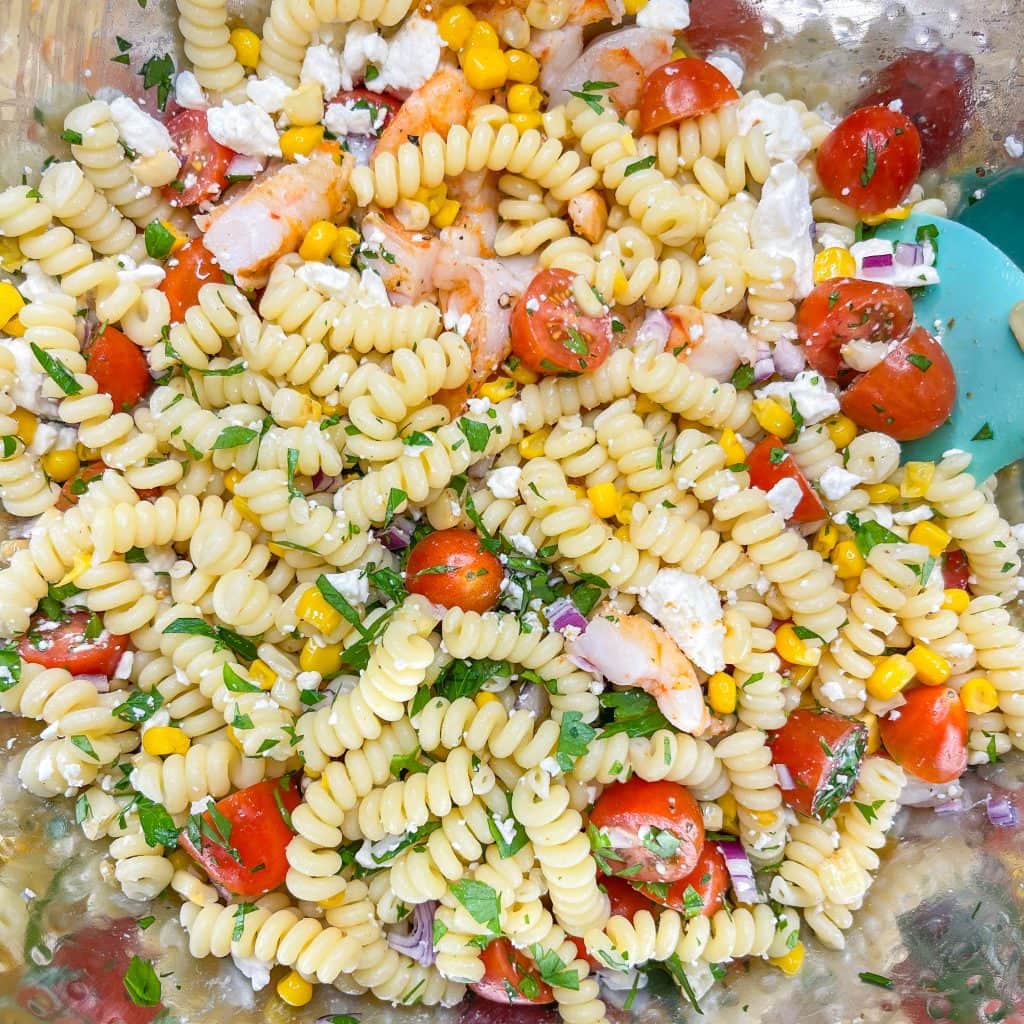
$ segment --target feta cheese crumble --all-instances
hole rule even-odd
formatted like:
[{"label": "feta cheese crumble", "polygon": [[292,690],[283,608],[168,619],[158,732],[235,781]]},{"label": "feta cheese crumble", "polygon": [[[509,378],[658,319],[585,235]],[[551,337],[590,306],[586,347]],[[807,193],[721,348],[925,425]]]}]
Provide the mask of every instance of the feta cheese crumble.
[{"label": "feta cheese crumble", "polygon": [[369,581],[360,568],[338,573],[324,574],[327,580],[345,599],[354,604],[366,604],[369,598]]},{"label": "feta cheese crumble", "polygon": [[793,515],[803,496],[803,492],[797,482],[790,478],[783,478],[776,483],[767,493],[768,504],[782,519],[787,520]]},{"label": "feta cheese crumble", "polygon": [[239,153],[249,156],[281,156],[281,152],[277,130],[269,113],[255,102],[248,101],[240,104],[225,100],[223,106],[211,108],[207,116],[210,134],[219,143]]},{"label": "feta cheese crumble", "polygon": [[771,383],[755,392],[757,398],[768,397],[780,399],[783,406],[788,410],[792,399],[805,425],[813,425],[839,412],[840,407],[838,399],[828,388],[824,377],[816,371],[808,370],[798,374],[794,380]]},{"label": "feta cheese crumble", "polygon": [[1004,141],[1004,149],[1011,158],[1018,159],[1024,156],[1024,143],[1016,136],[1011,134],[1006,137]]},{"label": "feta cheese crumble", "polygon": [[765,134],[767,156],[775,161],[799,161],[810,151],[811,141],[803,129],[800,116],[794,108],[785,103],[775,103],[755,94],[749,94],[740,103],[737,113],[739,135],[747,136],[756,124],[760,124]]},{"label": "feta cheese crumble", "polygon": [[818,480],[823,494],[829,500],[839,500],[847,496],[853,488],[862,482],[862,478],[855,474],[837,466],[829,466]]},{"label": "feta cheese crumble", "polygon": [[270,115],[282,111],[286,99],[292,90],[284,81],[274,75],[264,79],[250,78],[246,85],[246,94],[249,99]]},{"label": "feta cheese crumble", "polygon": [[121,140],[139,155],[150,156],[171,150],[174,144],[169,133],[163,124],[144,111],[130,98],[122,96],[110,103],[111,116],[117,126]]},{"label": "feta cheese crumble", "polygon": [[518,466],[508,466],[492,470],[489,474],[487,480],[487,487],[497,499],[516,499],[519,495],[519,480],[523,470]]},{"label": "feta cheese crumble", "polygon": [[339,54],[326,44],[311,45],[306,51],[300,73],[300,83],[315,82],[321,86],[324,97],[331,97],[337,94],[341,87],[342,77]]},{"label": "feta cheese crumble", "polygon": [[661,569],[641,593],[639,599],[640,606],[660,623],[688,657],[702,670],[710,674],[722,670],[725,665],[723,649],[725,630],[720,599],[714,587],[699,576],[674,569]]},{"label": "feta cheese crumble", "polygon": [[636,15],[636,24],[641,27],[676,33],[690,26],[689,6],[687,0],[649,0]]},{"label": "feta cheese crumble", "polygon": [[193,72],[185,70],[178,74],[175,80],[175,100],[179,106],[187,109],[200,110],[207,110],[209,105],[204,92]]},{"label": "feta cheese crumble", "polygon": [[791,159],[775,165],[763,186],[761,198],[751,220],[751,238],[756,248],[771,256],[790,258],[795,264],[796,296],[804,298],[813,288],[813,269],[814,253],[810,233],[813,217],[810,201],[810,182]]}]

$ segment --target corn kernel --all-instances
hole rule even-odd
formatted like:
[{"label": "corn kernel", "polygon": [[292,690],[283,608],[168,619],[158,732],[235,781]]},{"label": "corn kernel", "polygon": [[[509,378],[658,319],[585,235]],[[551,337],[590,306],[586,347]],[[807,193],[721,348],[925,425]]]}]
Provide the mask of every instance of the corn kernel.
[{"label": "corn kernel", "polygon": [[815,666],[819,663],[821,655],[821,648],[809,646],[805,641],[798,636],[792,623],[785,623],[777,629],[775,636],[775,644],[777,652],[786,661],[792,664],[804,666]]},{"label": "corn kernel", "polygon": [[315,81],[308,81],[301,84],[290,92],[284,99],[283,110],[291,124],[298,127],[303,127],[317,125],[321,120],[324,114],[324,103],[323,90],[321,84]]},{"label": "corn kernel", "polygon": [[630,542],[630,531],[628,526],[624,525],[619,525],[613,532],[613,536],[617,539],[625,543]]},{"label": "corn kernel", "polygon": [[261,40],[251,29],[240,27],[233,30],[230,34],[229,40],[234,49],[238,62],[244,67],[250,70],[254,70],[259,62],[261,47]]},{"label": "corn kernel", "polygon": [[746,460],[746,451],[733,430],[726,428],[719,439],[719,443],[726,455],[726,464],[730,465],[743,464]]},{"label": "corn kernel", "polygon": [[332,261],[339,267],[347,267],[351,265],[353,254],[361,239],[359,233],[354,229],[348,226],[339,228],[337,240],[330,253]]},{"label": "corn kernel", "polygon": [[622,525],[627,526],[632,523],[632,509],[637,500],[636,496],[630,493],[627,493],[622,496],[619,510],[614,515],[615,519]]},{"label": "corn kernel", "polygon": [[634,408],[637,415],[644,416],[659,411],[661,407],[648,396],[640,394],[636,398]]},{"label": "corn kernel", "polygon": [[293,970],[278,982],[276,988],[278,996],[287,1004],[294,1007],[301,1007],[306,1005],[313,999],[313,985]]},{"label": "corn kernel", "polygon": [[508,90],[507,101],[508,110],[512,113],[526,113],[538,111],[543,101],[543,97],[539,89],[534,85],[522,84],[515,84]]},{"label": "corn kernel", "polygon": [[518,360],[514,368],[509,368],[507,372],[511,378],[519,384],[524,386],[535,383],[539,380],[539,375]]},{"label": "corn kernel", "polygon": [[335,673],[341,668],[342,644],[322,645],[308,639],[299,656],[300,668],[304,671],[310,671],[317,672],[324,676]]},{"label": "corn kernel", "polygon": [[507,63],[509,80],[517,83],[528,84],[536,82],[539,76],[539,63],[533,55],[524,51],[516,49],[511,49],[505,52]]},{"label": "corn kernel", "polygon": [[474,702],[478,708],[482,708],[487,704],[494,703],[498,703],[498,699],[493,693],[486,691],[480,691],[474,698]]},{"label": "corn kernel", "polygon": [[488,21],[478,20],[471,30],[469,37],[465,44],[466,49],[476,48],[496,50],[500,48],[500,44],[496,29]]},{"label": "corn kernel", "polygon": [[858,433],[856,425],[849,417],[841,414],[828,418],[825,422],[825,427],[831,441],[837,449],[842,449],[849,445]]},{"label": "corn kernel", "polygon": [[769,398],[755,399],[752,405],[752,411],[759,425],[768,433],[782,439],[789,437],[794,433],[795,425],[792,416],[780,404]]},{"label": "corn kernel", "polygon": [[318,901],[318,905],[324,910],[334,909],[343,905],[350,896],[345,890],[332,896]]},{"label": "corn kernel", "polygon": [[814,678],[816,674],[816,666],[793,666],[788,673],[788,678],[791,685],[795,686],[798,690],[803,691],[807,689]]},{"label": "corn kernel", "polygon": [[904,467],[904,475],[900,485],[900,493],[903,498],[923,498],[931,484],[935,473],[935,464],[930,462],[907,462]]},{"label": "corn kernel", "polygon": [[837,247],[829,247],[818,253],[814,258],[813,271],[813,277],[816,284],[837,278],[853,276],[856,272],[856,263],[854,258],[847,249]]},{"label": "corn kernel", "polygon": [[855,717],[866,726],[867,732],[867,738],[865,752],[868,756],[880,750],[880,732],[877,714],[866,711]]},{"label": "corn kernel", "polygon": [[624,5],[625,13],[629,15],[635,15],[646,6],[648,0],[625,0]]},{"label": "corn kernel", "polygon": [[465,5],[455,5],[444,11],[438,22],[438,31],[445,44],[454,50],[459,50],[466,44],[477,23],[477,19]]},{"label": "corn kernel", "polygon": [[568,486],[570,491],[574,494],[579,501],[586,500],[586,490],[581,484],[570,483]]},{"label": "corn kernel", "polygon": [[459,202],[453,199],[448,199],[441,206],[439,210],[432,219],[434,226],[439,228],[450,227],[454,222],[459,213],[461,206]]},{"label": "corn kernel", "polygon": [[869,501],[873,504],[888,504],[896,501],[899,497],[899,489],[894,485],[886,483],[869,485],[865,488]]},{"label": "corn kernel", "polygon": [[168,756],[172,754],[184,755],[188,750],[191,744],[189,737],[180,728],[168,726],[155,726],[142,733],[142,746],[145,752],[152,756]]},{"label": "corn kernel", "polygon": [[337,242],[339,234],[338,227],[328,221],[322,220],[314,223],[307,232],[299,249],[299,254],[304,260],[321,262],[326,259]]},{"label": "corn kernel", "polygon": [[711,708],[718,714],[730,714],[736,710],[737,697],[736,682],[732,676],[724,672],[716,672],[708,679],[708,698]]},{"label": "corn kernel", "polygon": [[911,648],[906,657],[915,668],[918,679],[923,683],[934,686],[941,685],[948,681],[951,674],[951,665],[947,659],[927,646],[918,644]]},{"label": "corn kernel", "polygon": [[959,614],[967,610],[970,600],[970,596],[968,592],[959,588],[949,588],[944,591],[944,598],[941,606],[943,610],[949,610]]},{"label": "corn kernel", "polygon": [[777,812],[766,810],[748,810],[747,813],[759,824],[765,827],[771,826],[776,820]]},{"label": "corn kernel", "polygon": [[881,701],[891,701],[914,678],[915,668],[908,658],[901,654],[894,654],[880,659],[865,686],[871,696]]},{"label": "corn kernel", "polygon": [[520,134],[532,129],[540,130],[543,124],[543,119],[539,112],[533,111],[526,113],[514,113],[509,115],[509,123],[513,125]]},{"label": "corn kernel", "polygon": [[256,526],[260,525],[259,519],[251,509],[247,501],[242,497],[235,495],[232,499],[232,505],[242,518]]},{"label": "corn kernel", "polygon": [[839,534],[837,529],[832,522],[827,522],[821,526],[815,535],[814,540],[812,545],[814,550],[824,558],[828,558],[831,553],[839,541]]},{"label": "corn kernel", "polygon": [[11,414],[16,424],[15,434],[26,446],[31,445],[36,433],[38,425],[38,418],[28,410],[19,407]]},{"label": "corn kernel", "polygon": [[771,958],[770,962],[788,976],[794,976],[800,972],[804,959],[805,948],[803,943],[798,941],[795,945],[782,956]]},{"label": "corn kernel", "polygon": [[735,835],[739,834],[738,810],[736,801],[731,793],[725,793],[715,801],[722,810],[723,818],[722,830]]},{"label": "corn kernel", "polygon": [[621,269],[616,271],[613,283],[613,298],[620,300],[625,296],[629,289],[629,280]]},{"label": "corn kernel", "polygon": [[311,586],[302,596],[296,606],[295,612],[297,617],[304,621],[323,634],[328,634],[334,631],[342,622],[341,614],[329,604],[316,586]]},{"label": "corn kernel", "polygon": [[831,555],[831,560],[835,567],[837,577],[842,580],[852,580],[858,577],[863,573],[865,566],[864,559],[856,545],[853,541],[843,540],[836,545]]},{"label": "corn kernel", "polygon": [[226,473],[224,477],[224,485],[227,490],[233,494],[237,485],[244,475],[238,470],[233,468]]},{"label": "corn kernel", "polygon": [[1,329],[10,336],[15,337],[22,337],[25,333],[25,329],[19,318],[16,316],[8,321],[6,325]]},{"label": "corn kernel", "polygon": [[50,452],[43,456],[40,461],[43,469],[52,480],[62,483],[69,480],[77,474],[80,468],[80,462],[75,451],[70,449],[59,449]]},{"label": "corn kernel", "polygon": [[873,226],[877,226],[887,221],[894,220],[906,220],[911,211],[909,206],[901,206],[888,209],[880,213],[876,214],[865,215],[863,218],[864,223]]},{"label": "corn kernel", "polygon": [[165,855],[176,871],[189,869],[191,867],[195,866],[195,862],[185,850],[179,848],[165,854]]},{"label": "corn kernel", "polygon": [[280,136],[280,145],[283,157],[287,160],[294,160],[299,156],[308,157],[323,140],[324,129],[322,125],[289,128]]},{"label": "corn kernel", "polygon": [[244,754],[244,749],[233,727],[229,725],[226,729],[227,738],[236,749]]},{"label": "corn kernel", "polygon": [[536,433],[526,436],[519,442],[518,449],[521,456],[526,459],[531,459],[543,456],[546,440],[550,432],[546,427]]},{"label": "corn kernel", "polygon": [[635,140],[630,132],[621,136],[621,144],[624,152],[629,155],[636,155],[637,152]]},{"label": "corn kernel", "polygon": [[163,219],[160,224],[173,238],[171,250],[172,255],[189,243],[189,237],[182,232],[171,222]]},{"label": "corn kernel", "polygon": [[516,389],[515,381],[508,377],[498,377],[482,386],[480,390],[480,394],[494,404],[496,404],[514,394]]},{"label": "corn kernel", "polygon": [[588,488],[586,492],[596,515],[603,518],[614,516],[621,509],[621,496],[613,482],[606,482]]},{"label": "corn kernel", "polygon": [[911,543],[924,545],[933,557],[938,557],[946,548],[952,539],[951,535],[932,522],[923,521],[914,525],[910,531],[909,539]]},{"label": "corn kernel", "polygon": [[966,710],[972,714],[985,714],[994,710],[998,705],[998,693],[991,681],[984,677],[973,677],[964,682],[959,692],[961,700]]},{"label": "corn kernel", "polygon": [[266,663],[259,659],[255,659],[249,666],[249,674],[253,682],[264,690],[270,690],[277,679],[277,675]]},{"label": "corn kernel", "polygon": [[490,91],[504,86],[508,76],[508,62],[503,52],[497,49],[475,46],[468,47],[463,51],[462,58],[463,71],[468,82],[473,89],[484,91]]},{"label": "corn kernel", "polygon": [[62,587],[76,580],[91,564],[91,554],[88,552],[79,552],[74,558],[72,566],[58,582],[57,586]]}]

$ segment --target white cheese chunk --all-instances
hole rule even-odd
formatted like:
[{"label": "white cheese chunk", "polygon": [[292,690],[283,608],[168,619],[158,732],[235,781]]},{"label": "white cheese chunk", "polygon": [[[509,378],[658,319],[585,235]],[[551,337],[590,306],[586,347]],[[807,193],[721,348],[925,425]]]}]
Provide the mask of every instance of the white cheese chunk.
[{"label": "white cheese chunk", "polygon": [[829,466],[821,476],[818,482],[825,497],[829,500],[839,500],[847,496],[853,488],[862,482],[862,478],[857,475],[837,466]]},{"label": "white cheese chunk", "polygon": [[329,46],[322,44],[309,46],[306,51],[300,73],[300,83],[314,82],[320,84],[324,97],[332,97],[337,94],[341,87],[342,75],[340,61],[340,55]]},{"label": "white cheese chunk", "polygon": [[246,85],[246,96],[269,114],[277,113],[282,110],[286,99],[292,91],[289,85],[275,75],[264,79],[250,78]]},{"label": "white cheese chunk", "polygon": [[182,108],[197,110],[206,110],[209,106],[206,96],[196,77],[192,71],[184,70],[177,75],[175,81],[175,100]]},{"label": "white cheese chunk", "polygon": [[839,412],[839,400],[828,388],[824,377],[816,371],[810,370],[799,373],[794,380],[771,383],[755,392],[758,398],[764,397],[777,398],[788,412],[791,398],[806,426],[815,424]]},{"label": "white cheese chunk", "polygon": [[799,161],[811,150],[811,140],[803,129],[800,116],[794,108],[785,103],[774,103],[756,94],[748,94],[740,103],[737,112],[739,135],[747,136],[755,125],[760,124],[765,134],[766,150],[768,157],[775,161]]},{"label": "white cheese chunk", "polygon": [[211,108],[207,114],[210,134],[215,140],[233,151],[249,156],[282,156],[277,130],[269,113],[254,102],[235,104],[225,100],[223,106]]},{"label": "white cheese chunk", "polygon": [[761,197],[751,221],[751,237],[755,248],[771,256],[788,258],[794,261],[796,294],[799,299],[805,297],[813,286],[813,269],[814,253],[810,235],[813,217],[810,201],[810,186],[807,178],[792,160],[786,160],[776,165],[763,185]]},{"label": "white cheese chunk", "polygon": [[345,599],[354,604],[365,604],[369,598],[369,581],[361,569],[354,569],[339,573],[325,574],[327,580]]},{"label": "white cheese chunk", "polygon": [[678,32],[688,27],[690,23],[689,5],[687,0],[649,0],[636,15],[636,24],[642,27],[671,32]]},{"label": "white cheese chunk", "polygon": [[517,499],[519,495],[519,481],[523,470],[518,466],[508,466],[492,470],[489,474],[487,480],[487,487],[497,499]]},{"label": "white cheese chunk", "polygon": [[720,599],[714,587],[699,576],[674,569],[661,569],[641,593],[639,599],[640,606],[659,622],[689,658],[704,672],[712,673],[723,670],[725,664],[723,649],[725,630]]},{"label": "white cheese chunk", "polygon": [[798,483],[790,478],[783,478],[776,483],[767,493],[768,504],[782,519],[787,520],[792,516],[803,497],[803,493]]},{"label": "white cheese chunk", "polygon": [[120,96],[110,104],[111,116],[117,126],[121,140],[131,149],[143,156],[150,156],[173,149],[173,141],[165,126],[143,110],[131,98]]},{"label": "white cheese chunk", "polygon": [[[855,278],[892,285],[898,287],[910,288],[938,284],[940,277],[934,266],[935,259],[934,248],[925,241],[923,248],[924,263],[913,266],[908,266],[895,261],[893,241],[884,239],[874,238],[852,244],[850,251],[856,262]],[[892,266],[864,268],[865,257],[893,257]]]}]

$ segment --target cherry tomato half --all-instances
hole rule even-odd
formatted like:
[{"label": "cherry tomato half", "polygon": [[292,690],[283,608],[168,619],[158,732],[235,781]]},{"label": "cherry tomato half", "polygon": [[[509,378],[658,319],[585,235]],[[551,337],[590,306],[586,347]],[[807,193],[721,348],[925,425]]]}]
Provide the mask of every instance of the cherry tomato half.
[{"label": "cherry tomato half", "polygon": [[183,322],[185,312],[197,303],[199,290],[207,283],[223,283],[225,278],[213,255],[204,246],[201,239],[194,239],[169,259],[165,265],[166,275],[160,287],[169,301],[171,323]]},{"label": "cherry tomato half", "polygon": [[[631,885],[624,879],[613,876],[599,875],[598,884],[608,897],[611,915],[624,917],[631,921],[640,910],[647,910],[657,919],[661,909],[648,895]],[[595,970],[609,966],[597,958],[591,957],[587,951],[583,938],[579,936],[569,936],[576,945],[579,957],[588,961]]]},{"label": "cherry tomato half", "polygon": [[970,568],[966,554],[962,549],[952,549],[945,552],[942,558],[942,570],[945,589],[958,589],[967,590],[970,574]]},{"label": "cherry tomato half", "polygon": [[881,431],[900,441],[912,440],[926,436],[944,423],[953,410],[957,393],[955,371],[942,346],[921,327],[916,327],[909,335],[891,347],[883,361],[855,381],[841,397],[841,410],[863,429]]},{"label": "cherry tomato half", "polygon": [[165,188],[165,195],[172,206],[189,207],[218,196],[226,185],[228,168],[236,154],[213,139],[209,131],[206,111],[183,109],[167,120],[166,127],[172,138],[180,162],[179,181],[184,185],[181,191],[170,185]]},{"label": "cherry tomato half", "polygon": [[470,985],[471,990],[477,995],[492,1002],[510,1004],[546,1004],[554,1001],[552,990],[545,982],[541,981],[536,969],[528,958],[514,948],[507,938],[496,938],[485,947],[481,956],[485,971],[483,979]]},{"label": "cherry tomato half", "polygon": [[817,168],[821,182],[831,195],[862,213],[879,213],[896,206],[904,199],[919,176],[922,164],[921,144],[917,130],[906,116],[883,106],[860,108],[849,115],[829,134],[818,151]]},{"label": "cherry tomato half", "polygon": [[705,842],[703,849],[692,872],[683,878],[663,886],[654,883],[650,884],[641,883],[637,886],[644,894],[663,906],[673,909],[686,916],[702,915],[710,917],[722,906],[724,895],[730,884],[725,859],[715,842]]},{"label": "cherry tomato half", "polygon": [[137,404],[150,388],[152,381],[145,356],[137,346],[116,328],[108,325],[92,343],[88,351],[86,370],[97,382],[99,390],[112,398],[115,413],[129,410]]},{"label": "cherry tomato half", "polygon": [[612,846],[607,859],[613,863],[622,862],[623,868],[616,873],[632,882],[673,882],[690,874],[696,865],[704,845],[704,826],[699,806],[687,789],[673,782],[649,782],[634,778],[626,782],[610,785],[602,792],[590,814],[591,823],[606,833]]},{"label": "cherry tomato half", "polygon": [[661,66],[650,74],[643,85],[639,102],[640,126],[643,133],[655,132],[663,127],[711,112],[738,98],[739,94],[723,73],[707,62],[693,57],[684,57]]},{"label": "cherry tomato half", "polygon": [[802,496],[799,503],[787,523],[803,523],[812,522],[825,518],[826,513],[823,505],[797,464],[785,449],[782,440],[769,434],[747,456],[751,484],[767,492],[783,479],[793,480],[799,488]]},{"label": "cherry tomato half", "polygon": [[841,347],[849,341],[889,342],[904,335],[913,321],[913,304],[909,293],[904,289],[885,284],[846,278],[840,278],[818,284],[806,297],[800,307],[797,318],[798,337],[803,346],[809,365],[831,379],[847,379],[854,373],[842,360]]},{"label": "cherry tomato half", "polygon": [[904,692],[906,703],[879,720],[881,742],[892,758],[908,771],[927,782],[938,784],[949,782],[959,777],[967,768],[967,712],[957,692],[950,687],[921,685]]},{"label": "cherry tomato half", "polygon": [[717,48],[721,47],[733,51],[749,61],[765,50],[766,38],[762,16],[754,5],[746,0],[690,0],[689,8],[690,24],[683,33],[691,51],[705,57]]},{"label": "cherry tomato half", "polygon": [[115,636],[104,630],[91,640],[86,634],[92,615],[85,610],[73,613],[59,622],[53,622],[40,613],[33,617],[28,633],[19,643],[18,652],[24,660],[50,668],[63,668],[75,675],[95,674],[112,677],[123,653],[129,648],[129,637]]},{"label": "cherry tomato half", "polygon": [[213,881],[238,896],[257,897],[277,888],[283,883],[288,870],[286,848],[294,835],[288,816],[302,800],[295,776],[285,776],[278,779],[262,781],[223,798],[215,804],[216,818],[207,811],[202,815],[211,834],[201,834],[199,849],[183,830],[179,843],[204,869]]},{"label": "cherry tomato half", "polygon": [[409,592],[423,595],[434,603],[449,607],[458,607],[468,611],[484,612],[492,608],[498,599],[505,570],[496,557],[483,549],[479,536],[473,531],[462,529],[447,529],[428,534],[412,548],[406,566],[406,585]]},{"label": "cherry tomato half", "polygon": [[515,305],[511,319],[511,349],[529,369],[541,374],[578,373],[597,369],[606,360],[611,348],[611,315],[594,317],[583,314],[572,293],[573,273],[560,269],[547,269],[537,274]]},{"label": "cherry tomato half", "polygon": [[769,741],[773,763],[786,768],[787,786],[780,783],[783,799],[794,809],[822,820],[832,817],[840,804],[853,790],[867,742],[867,729],[862,723],[825,711],[796,709]]}]

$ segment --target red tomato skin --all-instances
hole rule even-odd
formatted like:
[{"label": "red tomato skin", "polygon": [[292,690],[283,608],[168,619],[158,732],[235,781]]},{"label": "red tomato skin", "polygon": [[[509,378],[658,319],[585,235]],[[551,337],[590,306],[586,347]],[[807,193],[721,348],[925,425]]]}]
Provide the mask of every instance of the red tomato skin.
[{"label": "red tomato skin", "polygon": [[[673,782],[648,782],[634,777],[626,782],[610,785],[602,792],[590,814],[590,821],[598,829],[620,829],[636,836],[636,844],[629,847],[618,847],[616,851],[623,861],[625,871],[640,864],[640,871],[630,871],[629,880],[635,882],[673,882],[690,874],[699,859],[704,843],[704,826],[699,806],[686,788]],[[664,830],[672,833],[679,841],[676,853],[669,861],[657,856],[643,846],[638,834],[641,829]]]},{"label": "red tomato skin", "polygon": [[975,61],[967,54],[945,48],[933,52],[911,51],[902,55],[881,69],[871,80],[856,102],[857,107],[889,104],[897,99],[901,105],[901,112],[913,122],[920,136],[924,169],[935,167],[955,152],[964,139],[976,103],[974,89]]},{"label": "red tomato skin", "polygon": [[825,508],[802,472],[788,452],[778,464],[771,463],[772,450],[785,450],[783,442],[773,435],[767,435],[747,456],[751,484],[767,492],[782,479],[793,479],[799,487],[802,497],[793,514],[786,522],[792,523],[809,523],[825,518]]},{"label": "red tomato skin", "polygon": [[723,73],[707,62],[693,57],[684,57],[661,66],[650,74],[643,85],[638,106],[642,133],[650,133],[672,124],[711,112],[738,98],[739,94]]},{"label": "red tomato skin", "polygon": [[[817,167],[821,182],[831,195],[864,214],[879,213],[901,204],[920,174],[922,163],[921,145],[917,130],[907,117],[886,107],[862,107],[848,115],[827,137],[818,152]],[[870,171],[869,142],[874,154],[875,167]]]},{"label": "red tomato skin", "polygon": [[197,304],[199,290],[207,283],[224,283],[225,278],[214,257],[205,248],[201,239],[197,238],[190,242],[170,258],[166,265],[166,276],[160,287],[166,296],[170,306],[170,320],[172,324],[182,322],[188,309]]},{"label": "red tomato skin", "polygon": [[966,554],[962,549],[953,549],[945,552],[942,559],[942,569],[945,589],[958,589],[967,590],[970,576],[970,568]]},{"label": "red tomato skin", "polygon": [[853,373],[842,361],[840,347],[848,341],[857,339],[875,342],[887,342],[903,336],[909,329],[913,320],[913,302],[907,290],[885,284],[845,278],[823,282],[816,286],[802,302],[797,317],[798,336],[810,366],[832,380],[849,379]]},{"label": "red tomato skin", "polygon": [[690,24],[683,33],[690,49],[699,56],[705,57],[719,46],[734,51],[750,63],[766,49],[766,38],[763,20],[756,7],[744,0],[689,0]]},{"label": "red tomato skin", "polygon": [[[444,607],[458,607],[467,611],[486,612],[495,606],[499,595],[504,574],[503,567],[496,557],[482,548],[479,536],[473,531],[462,529],[448,529],[429,534],[417,543],[410,553],[406,567],[406,585],[409,592],[419,594]],[[448,567],[444,573],[433,573],[424,571],[442,565]]]},{"label": "red tomato skin", "polygon": [[687,910],[684,897],[688,888],[692,887],[699,895],[703,904],[700,914],[709,918],[721,908],[725,892],[729,889],[729,878],[725,859],[716,843],[706,841],[696,865],[689,875],[670,884],[663,898],[656,889],[644,888],[643,892],[658,904],[684,914]]},{"label": "red tomato skin", "polygon": [[[607,358],[611,349],[611,314],[598,317],[586,316],[578,307],[571,291],[574,275],[564,269],[547,269],[537,274],[514,306],[510,324],[512,352],[530,369],[539,374],[590,372],[597,369]],[[589,347],[587,353],[571,352],[563,343],[568,336],[567,327],[576,329]]]},{"label": "red tomato skin", "polygon": [[[955,370],[943,348],[921,327],[917,327],[889,350],[884,360],[855,381],[841,397],[841,410],[863,429],[882,431],[902,442],[926,436],[943,424],[953,411],[957,393]],[[921,357],[930,363],[924,371],[909,360],[910,356]]]},{"label": "red tomato skin", "polygon": [[190,207],[220,195],[227,182],[227,170],[236,154],[213,139],[209,131],[206,111],[183,109],[167,120],[166,127],[171,136],[180,160],[180,178],[185,188],[180,192],[170,186],[165,187],[164,194],[173,207]]},{"label": "red tomato skin", "polygon": [[376,93],[364,88],[356,88],[349,90],[342,90],[328,100],[328,104],[338,104],[353,103],[363,100],[372,105],[385,108],[385,116],[380,126],[375,129],[375,133],[379,137],[388,126],[402,106],[402,101],[387,93]]},{"label": "red tomato skin", "polygon": [[[554,998],[551,988],[541,980],[526,957],[515,949],[507,938],[496,938],[485,947],[481,956],[485,969],[483,979],[468,986],[477,995],[491,1002],[508,1005],[540,1005],[552,1003]],[[538,988],[536,998],[529,998],[517,989],[517,985],[524,976],[532,977]],[[504,986],[503,981],[510,983],[511,991]]]},{"label": "red tomato skin", "polygon": [[[790,716],[783,727],[772,736],[769,742],[773,763],[785,766],[794,784],[791,788],[782,788],[782,797],[789,806],[803,814],[821,817],[821,809],[818,805],[820,793],[832,775],[843,763],[843,756],[849,744],[858,744],[862,754],[866,740],[866,729],[862,723],[825,711],[797,709]],[[844,769],[847,776],[846,793],[852,792],[857,776],[857,768],[851,771]],[[825,750],[825,745],[833,752],[834,757]]]},{"label": "red tomato skin", "polygon": [[879,720],[881,742],[892,758],[909,772],[929,783],[940,784],[952,781],[962,775],[967,766],[967,712],[957,692],[950,687],[921,685],[904,692],[906,703]]},{"label": "red tomato skin", "polygon": [[99,390],[112,398],[115,413],[128,410],[135,406],[148,391],[152,382],[145,357],[137,346],[116,328],[108,325],[92,343],[88,352],[86,370],[97,382]]},{"label": "red tomato skin", "polygon": [[[280,779],[266,780],[229,795],[216,803],[216,809],[232,823],[230,845],[238,851],[239,859],[235,860],[227,850],[203,837],[201,843],[201,849],[197,849],[185,833],[181,833],[179,843],[206,871],[210,878],[234,894],[245,897],[258,897],[279,887],[284,881],[288,868],[285,849],[295,834],[282,817],[275,798],[275,791],[288,813],[294,811],[301,801],[297,780],[291,775]],[[208,811],[204,817],[213,824]],[[261,864],[265,865],[261,870],[252,871]]]},{"label": "red tomato skin", "polygon": [[51,668],[63,668],[75,675],[103,675],[109,678],[113,676],[121,657],[129,647],[129,637],[113,635],[105,631],[95,640],[85,640],[85,630],[90,618],[89,612],[76,612],[52,629],[44,629],[43,624],[46,620],[38,615],[33,618],[29,633],[36,632],[42,635],[43,650],[34,647],[27,635],[19,643],[18,652],[25,661]]}]

